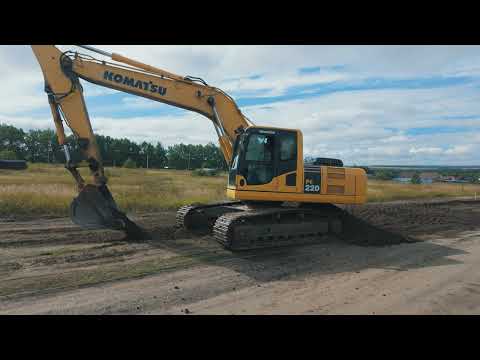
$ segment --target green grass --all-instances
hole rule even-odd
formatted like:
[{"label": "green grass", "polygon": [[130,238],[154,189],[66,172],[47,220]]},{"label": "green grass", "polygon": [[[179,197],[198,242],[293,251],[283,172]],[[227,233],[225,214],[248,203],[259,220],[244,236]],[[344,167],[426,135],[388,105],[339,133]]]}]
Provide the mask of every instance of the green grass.
[{"label": "green grass", "polygon": [[[121,168],[106,168],[106,174],[109,178],[109,186],[117,203],[121,209],[130,213],[154,211],[177,208],[185,204],[197,202],[210,202],[225,199],[226,175],[214,177],[206,176],[192,176],[192,171],[131,169]],[[0,217],[12,215],[19,216],[67,216],[69,205],[76,192],[74,182],[69,173],[60,165],[30,164],[28,169],[23,171],[0,170]],[[442,184],[418,185],[404,184],[387,181],[380,181],[370,180],[368,190],[368,201],[386,201],[402,199],[408,199],[465,196],[473,196],[476,192],[480,197],[480,185]],[[80,169],[85,179],[89,179],[88,169]]]}]

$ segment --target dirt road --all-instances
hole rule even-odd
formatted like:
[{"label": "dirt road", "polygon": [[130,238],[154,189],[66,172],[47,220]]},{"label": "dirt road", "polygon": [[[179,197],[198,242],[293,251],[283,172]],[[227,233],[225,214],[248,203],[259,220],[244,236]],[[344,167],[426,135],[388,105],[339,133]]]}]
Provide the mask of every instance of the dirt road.
[{"label": "dirt road", "polygon": [[369,204],[361,208],[348,210],[356,216],[384,230],[387,237],[389,232],[408,236],[405,243],[386,246],[360,246],[333,238],[321,238],[317,244],[298,247],[233,254],[225,250],[208,236],[199,237],[174,229],[175,213],[170,211],[133,217],[152,234],[152,240],[133,243],[126,241],[122,233],[111,231],[84,231],[71,224],[68,219],[41,219],[26,221],[0,221],[0,314],[390,314],[480,314],[480,201],[456,201],[447,202]]}]

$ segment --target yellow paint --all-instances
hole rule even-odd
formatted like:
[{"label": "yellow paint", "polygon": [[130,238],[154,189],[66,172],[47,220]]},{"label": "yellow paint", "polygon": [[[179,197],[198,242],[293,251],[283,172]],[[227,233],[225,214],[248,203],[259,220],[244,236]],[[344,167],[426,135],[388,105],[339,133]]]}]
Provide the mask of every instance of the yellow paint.
[{"label": "yellow paint", "polygon": [[[345,170],[345,180],[328,178],[328,170],[333,167],[321,166],[320,173],[322,177],[320,193],[304,193],[304,183],[298,183],[298,173],[303,173],[302,169],[297,169],[297,187],[286,186],[285,183],[286,174],[280,176],[273,179],[270,183],[262,185],[247,185],[244,177],[240,175],[236,175],[236,187],[227,187],[227,195],[230,199],[243,200],[274,201],[309,202],[326,203],[351,204],[360,204],[366,201],[367,176],[364,170],[359,168],[340,168]],[[328,185],[344,186],[345,191],[341,194],[328,194]],[[246,184],[241,187],[241,180]],[[307,180],[306,184],[310,183]]]}]

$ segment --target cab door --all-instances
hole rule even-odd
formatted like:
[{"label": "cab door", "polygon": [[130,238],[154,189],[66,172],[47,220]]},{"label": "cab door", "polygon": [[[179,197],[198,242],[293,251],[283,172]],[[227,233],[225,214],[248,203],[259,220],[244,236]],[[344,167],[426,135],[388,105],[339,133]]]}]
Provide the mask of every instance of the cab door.
[{"label": "cab door", "polygon": [[275,161],[277,184],[277,192],[298,192],[297,186],[298,186],[297,180],[298,144],[298,135],[296,131],[282,130],[278,130],[276,136],[276,149],[275,153],[277,154]]}]

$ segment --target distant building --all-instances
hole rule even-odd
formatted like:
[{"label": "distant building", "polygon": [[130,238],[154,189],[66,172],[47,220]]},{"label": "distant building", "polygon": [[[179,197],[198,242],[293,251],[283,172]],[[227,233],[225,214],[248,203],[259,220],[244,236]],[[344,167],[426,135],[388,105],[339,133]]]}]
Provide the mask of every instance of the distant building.
[{"label": "distant building", "polygon": [[443,182],[453,182],[458,180],[456,176],[450,175],[448,176],[441,176],[439,180]]},{"label": "distant building", "polygon": [[442,182],[449,183],[469,183],[469,181],[467,180],[462,180],[455,177],[447,177],[447,179],[443,179],[439,180]]},{"label": "distant building", "polygon": [[[430,184],[436,181],[440,178],[439,174],[435,172],[422,172],[419,174],[422,185],[423,184]],[[410,183],[412,178],[416,172],[414,171],[402,171],[398,174],[400,175],[392,180],[403,183]]]}]

